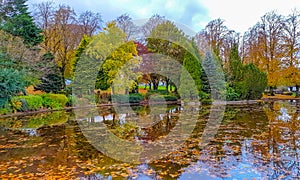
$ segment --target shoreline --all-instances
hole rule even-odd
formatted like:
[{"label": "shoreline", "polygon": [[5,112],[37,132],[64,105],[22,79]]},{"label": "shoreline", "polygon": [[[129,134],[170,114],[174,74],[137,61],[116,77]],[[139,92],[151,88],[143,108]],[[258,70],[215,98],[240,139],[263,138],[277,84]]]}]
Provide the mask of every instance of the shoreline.
[{"label": "shoreline", "polygon": [[[174,105],[176,104],[180,106],[181,102],[180,100],[176,101],[170,101],[164,102],[150,103],[146,101],[142,101],[138,103],[112,103],[93,105],[77,107],[65,107],[61,109],[56,110],[54,109],[42,109],[35,111],[19,112],[2,115],[0,115],[0,118],[4,118],[13,117],[23,116],[49,112],[60,111],[64,110],[67,111],[75,109],[93,108],[98,107],[104,107],[123,106],[140,106],[152,104],[157,104],[157,105],[161,104]],[[258,104],[262,102],[271,101],[290,100],[300,100],[300,98],[280,98],[275,96],[273,97],[264,97],[260,99],[256,100],[249,100],[229,101],[225,101],[220,104],[229,105],[241,105],[254,104]]]}]

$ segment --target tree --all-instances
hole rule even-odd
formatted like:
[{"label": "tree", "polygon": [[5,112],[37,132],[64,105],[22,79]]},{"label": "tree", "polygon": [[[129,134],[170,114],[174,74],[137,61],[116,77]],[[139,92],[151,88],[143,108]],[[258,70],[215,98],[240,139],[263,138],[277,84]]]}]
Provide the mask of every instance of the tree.
[{"label": "tree", "polygon": [[94,13],[90,11],[86,11],[81,14],[80,15],[78,19],[78,23],[81,27],[82,31],[82,34],[87,35],[90,37],[93,37],[91,36],[102,28],[102,23],[103,21],[101,17],[100,13]]},{"label": "tree", "polygon": [[48,70],[42,78],[40,79],[41,83],[37,84],[34,88],[36,90],[41,90],[48,93],[52,92],[53,93],[57,93],[63,88],[64,84],[63,78],[60,76],[59,69],[57,65],[54,61],[54,57],[49,51],[42,56],[41,60],[43,63],[44,64],[48,66],[47,69]]},{"label": "tree", "polygon": [[262,72],[253,64],[252,63],[245,65],[242,64],[237,45],[234,45],[232,49],[231,50],[229,58],[229,80],[228,84],[229,84],[227,95],[228,100],[251,99],[256,99],[261,98],[263,92],[267,86],[267,79],[266,74]]},{"label": "tree", "polygon": [[126,35],[126,40],[129,41],[127,40],[132,40],[132,39],[134,35],[134,33],[138,32],[137,31],[137,28],[132,21],[132,18],[127,14],[123,14],[116,19],[117,25],[117,27],[121,29]]},{"label": "tree", "polygon": [[224,73],[220,63],[216,55],[212,54],[211,52],[207,51],[205,55],[204,59],[202,63],[202,67],[204,70],[209,83],[211,98],[214,98],[220,100],[224,100],[226,87]]},{"label": "tree", "polygon": [[[180,79],[180,86],[179,91],[183,94],[190,97],[188,97],[188,98],[194,100],[195,99],[201,94],[202,87],[201,76],[202,70],[200,64],[201,60],[194,56],[191,52],[187,51],[185,54],[183,63],[183,67],[187,70],[182,72]],[[197,92],[194,92],[191,87],[194,87],[195,85]],[[192,81],[187,77],[191,75]],[[187,98],[187,97],[181,97],[183,98]]]},{"label": "tree", "polygon": [[[126,42],[126,34],[120,29],[116,26],[116,22],[109,22],[104,29],[104,31],[94,36],[78,62],[77,69],[75,74],[74,83],[75,91],[79,94],[83,92],[92,91],[95,87],[95,83],[97,79],[97,75],[105,75],[105,79],[107,84],[112,85],[112,90],[114,94],[115,92],[114,86],[118,83],[114,83],[119,80],[118,78],[124,78],[133,77],[137,74],[134,70],[137,64],[139,66],[139,59],[135,57],[137,56],[137,52],[136,47],[133,41]],[[125,83],[125,91],[131,89],[131,83],[127,84],[127,79],[123,79]],[[123,73],[124,76],[122,77],[122,72],[126,72],[126,74]],[[99,74],[99,70],[104,70],[101,72]],[[129,68],[127,72],[126,67]],[[124,64],[126,68],[123,68]],[[118,75],[119,69],[120,71]]]},{"label": "tree", "polygon": [[32,69],[38,62],[39,56],[39,51],[37,51],[31,48],[28,48],[24,43],[23,39],[20,37],[14,36],[2,30],[0,30],[0,51],[4,52],[9,58],[9,59],[13,59],[19,64],[23,66],[25,66],[29,68],[29,65]]},{"label": "tree", "polygon": [[261,21],[259,22],[253,27],[245,35],[246,38],[245,43],[245,50],[247,55],[244,59],[244,63],[253,63],[261,70],[267,74],[268,78],[268,85],[271,91],[272,96],[273,94],[273,90],[276,86],[281,85],[282,81],[280,81],[282,75],[281,72],[282,72],[280,68],[281,61],[284,56],[284,49],[282,45],[283,39],[282,40],[283,34],[283,16],[279,15],[273,11],[268,13],[261,17]]},{"label": "tree", "polygon": [[284,81],[286,85],[292,86],[296,86],[296,96],[299,96],[300,78],[300,71],[299,67],[300,63],[299,58],[300,60],[300,53],[299,55],[300,49],[300,13],[295,10],[285,19],[283,30],[284,28],[284,37],[283,35],[284,40],[283,49],[284,47],[286,53],[282,63],[284,68],[282,73],[284,78],[283,81]]},{"label": "tree", "polygon": [[224,41],[225,38],[228,33],[228,29],[224,24],[224,20],[220,19],[217,19],[210,21],[203,31],[201,31],[195,36],[197,42],[198,40],[197,44],[204,44],[205,49],[204,51],[210,50],[218,58],[224,63],[222,60],[223,55],[222,48]]},{"label": "tree", "polygon": [[1,4],[2,8],[0,10],[1,10],[0,14],[2,15],[1,20],[0,29],[1,29],[15,36],[19,36],[19,37],[23,38],[25,44],[30,47],[38,44],[42,42],[43,38],[42,33],[41,35],[42,30],[36,26],[32,17],[28,11],[28,8],[26,4],[26,0],[8,0],[6,1],[2,1]]},{"label": "tree", "polygon": [[[170,21],[166,21],[162,23],[157,25],[151,32],[150,36],[146,39],[149,52],[161,54],[167,56],[181,64],[183,63],[184,55],[186,50],[185,49],[186,47],[190,47],[190,41],[187,40],[187,38],[183,32],[183,31],[176,27],[174,23]],[[158,83],[162,77],[157,74],[151,74],[152,83],[155,90],[158,88]],[[167,82],[169,81],[169,78],[165,77],[164,76],[164,81]],[[175,87],[175,92],[177,91],[177,87]],[[173,71],[173,73],[179,73],[174,71]],[[180,78],[176,81],[180,81]]]},{"label": "tree", "polygon": [[231,50],[229,57],[229,79],[231,86],[234,86],[236,82],[237,82],[241,81],[243,74],[243,70],[242,72],[243,66],[239,53],[237,44],[234,44]]},{"label": "tree", "polygon": [[28,76],[26,77],[31,77],[32,83],[34,83],[43,75],[44,69],[42,68],[40,60],[39,61],[40,56],[39,51],[35,50],[36,49],[29,48],[25,45],[23,39],[20,37],[14,36],[4,31],[0,30],[0,52],[4,54],[5,54],[6,59],[13,64],[13,68],[19,71],[20,71],[24,70]]},{"label": "tree", "polygon": [[243,77],[242,86],[244,87],[240,87],[242,91],[241,95],[241,99],[258,99],[262,97],[262,94],[265,89],[267,86],[267,78],[266,74],[260,71],[255,65],[251,64],[248,64],[244,66],[243,71]]},{"label": "tree", "polygon": [[134,69],[138,68],[140,63],[139,59],[135,56],[137,56],[137,52],[136,47],[133,41],[130,41],[118,47],[114,52],[113,50],[112,54],[106,60],[103,65],[103,69],[105,73],[106,71],[108,76],[107,83],[112,85],[112,90],[113,94],[118,93],[122,93],[122,90],[126,90],[123,93],[128,93],[130,89],[131,89],[136,85],[135,82],[138,78],[140,74],[136,72],[134,72]]},{"label": "tree", "polygon": [[75,52],[75,57],[73,61],[73,72],[77,71],[76,70],[76,66],[78,62],[80,59],[80,58],[89,44],[92,40],[92,38],[88,37],[90,36],[84,35]]},{"label": "tree", "polygon": [[156,28],[156,26],[164,22],[165,21],[164,17],[157,14],[154,14],[142,27],[141,29],[145,37],[148,37],[151,33],[154,28]]},{"label": "tree", "polygon": [[0,108],[4,108],[9,101],[11,100],[12,96],[14,96],[20,93],[21,92],[25,93],[25,88],[29,86],[32,82],[33,78],[31,78],[28,74],[25,69],[18,69],[18,65],[15,64],[14,60],[9,58],[5,53],[1,52],[0,53],[0,69],[1,67],[0,76]]}]

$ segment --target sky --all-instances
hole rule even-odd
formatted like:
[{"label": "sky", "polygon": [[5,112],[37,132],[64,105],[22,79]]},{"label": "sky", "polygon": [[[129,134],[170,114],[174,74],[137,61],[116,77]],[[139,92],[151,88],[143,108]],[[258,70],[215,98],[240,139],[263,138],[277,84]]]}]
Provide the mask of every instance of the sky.
[{"label": "sky", "polygon": [[[294,8],[300,11],[300,0],[54,0],[55,4],[63,4],[68,5],[74,9],[78,14],[87,10],[95,12],[99,12],[105,22],[113,20],[122,14],[127,13],[135,20],[145,20],[154,14],[158,14],[179,24],[183,24],[191,30],[195,32],[198,32],[206,26],[209,21],[219,18],[225,20],[225,25],[230,29],[243,33],[258,22],[262,16],[268,12],[275,10],[278,13],[282,15],[287,15],[291,13]],[[32,8],[33,4],[52,0],[28,0],[29,7]]]}]

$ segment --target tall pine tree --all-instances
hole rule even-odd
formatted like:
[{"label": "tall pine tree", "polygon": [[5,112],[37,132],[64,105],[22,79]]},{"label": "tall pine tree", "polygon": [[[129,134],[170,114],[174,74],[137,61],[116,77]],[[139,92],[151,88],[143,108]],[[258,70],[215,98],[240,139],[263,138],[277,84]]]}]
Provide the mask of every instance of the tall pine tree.
[{"label": "tall pine tree", "polygon": [[56,63],[54,63],[54,55],[49,52],[48,52],[43,55],[41,61],[42,59],[43,64],[45,64],[48,66],[49,72],[45,73],[45,75],[40,79],[41,83],[35,86],[35,90],[41,90],[48,93],[58,93],[63,88],[64,84],[62,77],[60,75],[58,67]]},{"label": "tall pine tree", "polygon": [[1,29],[15,36],[18,36],[24,39],[24,43],[28,46],[30,47],[34,46],[38,44],[43,41],[43,37],[41,34],[42,30],[38,28],[34,22],[34,21],[28,10],[28,5],[27,7],[26,2],[27,0],[7,0],[1,2],[0,15],[0,29]]}]

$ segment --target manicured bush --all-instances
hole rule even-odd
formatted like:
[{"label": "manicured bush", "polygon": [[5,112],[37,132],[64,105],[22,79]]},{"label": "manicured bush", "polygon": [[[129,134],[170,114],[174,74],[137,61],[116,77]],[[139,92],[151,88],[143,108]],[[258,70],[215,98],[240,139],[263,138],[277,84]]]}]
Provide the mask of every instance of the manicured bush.
[{"label": "manicured bush", "polygon": [[148,97],[150,98],[149,100],[156,102],[171,101],[176,101],[178,100],[177,96],[171,95],[164,95],[154,94]]},{"label": "manicured bush", "polygon": [[22,111],[26,111],[31,110],[29,111],[37,110],[43,107],[43,98],[41,96],[37,95],[28,95],[24,96],[19,96],[13,97],[11,101],[12,101],[12,105],[14,110]]},{"label": "manicured bush", "polygon": [[137,103],[144,100],[144,96],[141,94],[129,94],[129,102],[132,103]]},{"label": "manicured bush", "polygon": [[165,95],[162,97],[164,97],[166,101],[177,101],[178,99],[176,96],[172,95]]},{"label": "manicured bush", "polygon": [[60,109],[64,107],[68,101],[68,99],[65,95],[61,94],[46,94],[42,95],[43,97],[43,101],[44,107],[54,109]]},{"label": "manicured bush", "polygon": [[168,91],[164,90],[149,90],[146,92],[154,94],[160,94],[164,95],[169,94]]}]

